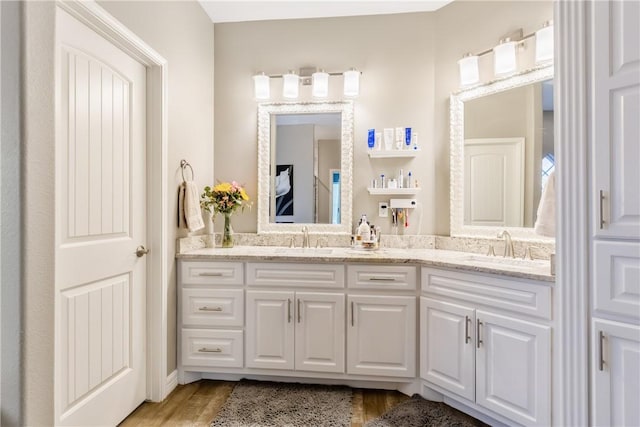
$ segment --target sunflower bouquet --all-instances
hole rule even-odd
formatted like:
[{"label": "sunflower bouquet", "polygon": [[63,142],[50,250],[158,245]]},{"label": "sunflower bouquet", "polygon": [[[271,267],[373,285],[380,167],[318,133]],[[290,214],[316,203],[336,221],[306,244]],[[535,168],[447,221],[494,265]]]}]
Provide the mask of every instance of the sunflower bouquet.
[{"label": "sunflower bouquet", "polygon": [[222,213],[225,219],[222,240],[222,247],[233,247],[233,233],[230,220],[231,214],[239,208],[242,210],[250,204],[248,195],[242,186],[236,181],[219,183],[212,188],[208,186],[204,187],[204,191],[201,196],[201,207],[208,212],[215,214]]}]

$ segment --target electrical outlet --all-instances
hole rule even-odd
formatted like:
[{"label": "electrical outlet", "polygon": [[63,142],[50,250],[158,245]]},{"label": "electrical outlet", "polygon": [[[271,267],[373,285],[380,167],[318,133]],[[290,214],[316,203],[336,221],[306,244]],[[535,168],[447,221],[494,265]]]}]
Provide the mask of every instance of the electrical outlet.
[{"label": "electrical outlet", "polygon": [[389,204],[386,202],[379,202],[379,207],[378,216],[382,218],[387,217],[388,217],[388,210]]}]

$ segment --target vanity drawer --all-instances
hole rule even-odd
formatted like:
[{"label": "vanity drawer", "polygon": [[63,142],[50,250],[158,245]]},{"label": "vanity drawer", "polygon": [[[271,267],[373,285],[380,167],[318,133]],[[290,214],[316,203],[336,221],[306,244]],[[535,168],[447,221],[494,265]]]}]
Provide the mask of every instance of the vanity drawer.
[{"label": "vanity drawer", "polygon": [[406,266],[366,265],[359,264],[355,265],[347,265],[348,288],[375,289],[415,290],[417,286],[416,281],[416,267],[412,266]]},{"label": "vanity drawer", "polygon": [[422,285],[422,291],[434,295],[440,295],[487,306],[551,320],[552,313],[551,300],[552,289],[547,283],[515,278],[506,279],[484,275],[464,273],[423,267],[421,275]]},{"label": "vanity drawer", "polygon": [[186,326],[243,326],[244,314],[244,299],[243,290],[212,289],[192,288],[183,288],[182,293],[181,305],[182,309],[182,324]]},{"label": "vanity drawer", "polygon": [[182,365],[188,366],[225,367],[242,368],[243,364],[243,331],[239,330],[216,330],[182,329]]},{"label": "vanity drawer", "polygon": [[340,264],[325,264],[269,263],[247,263],[247,284],[253,286],[265,286],[278,287],[282,286],[291,287],[340,288],[344,288],[344,266]]},{"label": "vanity drawer", "polygon": [[640,318],[640,244],[636,242],[610,241],[593,241],[593,279],[594,311],[625,315],[636,319]]},{"label": "vanity drawer", "polygon": [[240,262],[212,262],[190,261],[182,261],[180,271],[181,281],[183,285],[242,285],[244,280],[243,273],[243,264]]}]

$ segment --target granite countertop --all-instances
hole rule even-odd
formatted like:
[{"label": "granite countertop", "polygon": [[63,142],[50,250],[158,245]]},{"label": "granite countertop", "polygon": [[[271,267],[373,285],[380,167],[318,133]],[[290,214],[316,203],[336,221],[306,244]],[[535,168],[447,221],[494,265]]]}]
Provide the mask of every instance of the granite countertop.
[{"label": "granite countertop", "polygon": [[266,246],[236,246],[232,248],[208,248],[196,249],[177,254],[176,258],[186,260],[206,260],[227,261],[231,260],[248,261],[313,262],[336,262],[406,264],[414,264],[484,273],[496,274],[517,278],[551,282],[555,282],[555,276],[550,275],[550,264],[548,260],[526,260],[497,257],[491,257],[473,253],[436,249],[408,249],[384,248],[374,251],[365,250],[348,247],[326,248],[293,248]]}]

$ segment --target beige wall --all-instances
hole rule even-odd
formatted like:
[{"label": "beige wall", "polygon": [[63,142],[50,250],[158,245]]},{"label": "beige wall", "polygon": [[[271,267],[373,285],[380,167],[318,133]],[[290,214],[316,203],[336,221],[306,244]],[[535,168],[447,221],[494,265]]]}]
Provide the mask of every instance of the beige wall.
[{"label": "beige wall", "polygon": [[[366,188],[372,177],[382,170],[395,174],[400,167],[412,171],[425,187],[419,199],[432,212],[425,219],[429,224],[436,209],[433,203],[433,176],[432,140],[429,135],[433,127],[433,41],[433,14],[415,13],[381,16],[274,21],[221,24],[215,24],[215,108],[215,179],[244,182],[253,201],[257,199],[257,103],[253,97],[252,75],[259,70],[273,75],[304,66],[318,66],[330,71],[342,71],[354,66],[362,71],[361,94],[355,101],[354,160],[354,220],[366,211],[370,220],[377,224],[377,202],[383,199],[368,196]],[[413,162],[370,160],[367,155],[366,140],[367,128],[410,126],[421,135],[420,143],[426,150]],[[240,232],[256,232],[257,210],[235,215],[233,220],[234,230]],[[330,100],[342,99],[342,77],[331,77]],[[281,101],[281,80],[272,81],[272,101]],[[310,87],[302,87],[300,101],[310,101]],[[422,229],[429,234],[435,229],[430,225]]]},{"label": "beige wall", "polygon": [[[383,226],[383,232],[389,232],[389,221],[377,219],[377,202],[385,199],[369,196],[365,190],[372,177],[383,172],[388,176],[396,175],[399,168],[412,172],[422,188],[417,198],[422,205],[421,226],[410,228],[408,233],[449,235],[449,94],[459,89],[457,61],[466,52],[478,52],[494,46],[502,36],[521,27],[527,33],[534,31],[553,15],[551,1],[456,1],[435,12],[376,16],[215,24],[215,51],[216,81],[215,179],[224,180],[234,179],[244,183],[255,201],[257,184],[256,102],[253,98],[251,75],[258,71],[275,74],[305,66],[316,66],[335,72],[353,66],[362,71],[361,94],[355,101],[354,164],[354,221],[366,212],[372,222]],[[422,153],[413,161],[389,160],[370,160],[366,154],[366,129],[411,126],[418,133]],[[234,230],[244,232],[256,232],[256,209],[234,217]],[[492,54],[481,58],[481,80],[491,80]],[[532,43],[528,43],[528,48],[520,54],[520,65],[523,70],[532,66]],[[330,98],[341,99],[341,78],[331,78]],[[271,85],[273,102],[280,102],[281,80],[274,80]],[[302,87],[300,101],[311,100],[308,87]]]},{"label": "beige wall", "polygon": [[[23,347],[24,358],[22,378],[24,390],[21,397],[25,425],[53,425],[54,285],[54,233],[51,208],[54,204],[54,30],[55,2],[24,2],[23,23],[23,117],[22,164],[24,168],[22,185],[24,214],[22,231],[23,311],[24,332]],[[168,96],[169,130],[169,188],[172,196],[179,182],[179,160],[186,157],[192,164],[201,183],[212,181],[213,138],[213,26],[197,2],[175,2],[109,2],[100,4],[168,60],[169,74]],[[175,351],[175,270],[174,253],[176,202],[174,197],[169,197],[169,282],[168,336],[170,345],[167,372],[174,371],[176,362]]]},{"label": "beige wall", "polygon": [[167,375],[176,368],[176,274],[175,251],[177,203],[177,187],[181,181],[180,160],[185,159],[190,162],[195,172],[196,181],[200,187],[213,182],[213,81],[214,77],[213,60],[214,39],[212,23],[199,4],[194,1],[124,1],[99,1],[103,7],[148,44],[168,61],[168,145],[169,233],[168,237],[169,255],[169,268],[167,328],[169,351],[167,362]]}]

